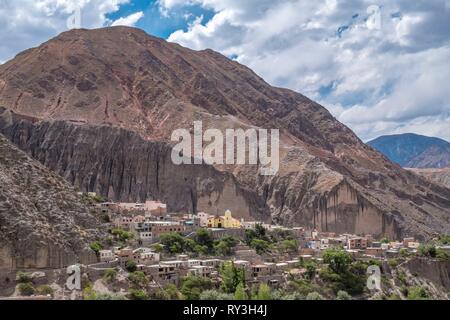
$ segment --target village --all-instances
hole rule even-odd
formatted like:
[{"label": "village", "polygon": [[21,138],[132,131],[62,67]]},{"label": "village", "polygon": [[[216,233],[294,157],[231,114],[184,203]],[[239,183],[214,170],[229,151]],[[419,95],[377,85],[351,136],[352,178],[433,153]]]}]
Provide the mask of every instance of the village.
[{"label": "village", "polygon": [[[300,227],[289,228],[257,221],[248,221],[236,218],[229,209],[222,214],[211,214],[200,212],[196,214],[172,213],[167,209],[167,205],[158,201],[147,201],[143,203],[116,203],[99,200],[95,193],[82,195],[98,201],[91,201],[91,211],[103,219],[108,226],[110,237],[91,244],[90,248],[97,255],[97,262],[82,267],[87,276],[82,289],[81,298],[88,299],[116,298],[143,299],[177,299],[182,298],[191,300],[206,299],[248,299],[260,296],[270,299],[277,292],[293,299],[299,298],[299,290],[301,298],[329,298],[360,296],[366,292],[367,270],[369,266],[377,266],[383,269],[394,268],[409,257],[430,255],[431,248],[410,237],[397,241],[386,238],[376,239],[371,235],[338,234],[330,232],[321,232]],[[448,260],[450,248],[447,243],[434,248],[444,260]],[[330,283],[325,291],[313,284],[314,278]],[[395,284],[388,294],[407,297],[409,292],[394,292]],[[334,269],[332,265],[341,263],[347,266]],[[98,279],[103,281],[102,285],[95,284]]]}]

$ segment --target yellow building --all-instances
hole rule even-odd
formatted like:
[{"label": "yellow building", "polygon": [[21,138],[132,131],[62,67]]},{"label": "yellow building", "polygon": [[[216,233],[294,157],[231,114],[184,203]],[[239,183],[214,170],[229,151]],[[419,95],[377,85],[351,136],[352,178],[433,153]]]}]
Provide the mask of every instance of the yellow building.
[{"label": "yellow building", "polygon": [[230,229],[241,228],[241,222],[237,219],[233,218],[230,210],[227,210],[224,216],[210,216],[208,219],[208,228],[219,228]]}]

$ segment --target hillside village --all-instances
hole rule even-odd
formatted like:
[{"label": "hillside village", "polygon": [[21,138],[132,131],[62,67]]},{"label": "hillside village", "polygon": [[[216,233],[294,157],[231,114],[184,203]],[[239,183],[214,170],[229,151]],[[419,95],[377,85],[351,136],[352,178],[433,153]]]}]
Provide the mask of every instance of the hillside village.
[{"label": "hillside village", "polygon": [[[109,230],[110,236],[89,246],[96,254],[99,262],[83,266],[83,289],[77,292],[69,292],[64,286],[64,271],[38,270],[19,272],[16,277],[17,286],[9,299],[101,299],[208,299],[353,299],[372,298],[387,299],[430,298],[447,299],[450,286],[448,276],[450,249],[448,237],[438,238],[433,245],[423,244],[411,237],[396,241],[388,239],[374,239],[372,235],[337,234],[330,232],[321,232],[300,227],[290,228],[259,222],[235,218],[229,210],[220,215],[201,212],[197,214],[172,213],[167,210],[167,205],[158,201],[147,201],[143,203],[108,203],[94,193],[79,194],[90,202],[91,211],[101,218]],[[368,266],[378,266],[382,272],[380,290],[369,290],[367,286]],[[447,280],[440,281],[441,275],[431,276],[425,271],[431,262],[433,269],[447,271]],[[419,272],[425,273],[423,279],[416,276]]]}]

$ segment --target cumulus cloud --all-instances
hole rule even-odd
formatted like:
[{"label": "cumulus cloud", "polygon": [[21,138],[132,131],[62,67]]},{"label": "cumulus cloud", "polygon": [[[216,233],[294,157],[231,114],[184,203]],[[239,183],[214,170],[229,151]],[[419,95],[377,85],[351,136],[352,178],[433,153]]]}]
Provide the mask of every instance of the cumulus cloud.
[{"label": "cumulus cloud", "polygon": [[447,0],[428,1],[352,0],[345,1],[331,0],[314,1],[304,0],[282,0],[278,1],[254,0],[243,1],[235,0],[159,0],[161,7],[169,11],[178,6],[200,5],[211,10],[216,14],[208,22],[198,19],[185,30],[179,30],[170,35],[169,40],[196,49],[212,48],[236,59],[252,68],[272,84],[291,88],[317,100],[328,108],[340,120],[347,124],[366,140],[378,135],[411,131],[437,135],[450,140],[450,92],[447,88],[450,81],[450,30],[448,26],[450,12]]},{"label": "cumulus cloud", "polygon": [[134,26],[140,19],[144,17],[144,13],[142,11],[129,15],[130,16],[120,18],[115,21],[110,25],[112,26]]},{"label": "cumulus cloud", "polygon": [[83,28],[96,28],[105,26],[111,23],[106,16],[109,13],[115,12],[120,9],[120,5],[130,2],[128,0],[0,0],[0,61],[5,61],[11,58],[19,51],[35,46],[68,29],[68,19],[72,16],[79,10],[80,14],[80,26]]}]

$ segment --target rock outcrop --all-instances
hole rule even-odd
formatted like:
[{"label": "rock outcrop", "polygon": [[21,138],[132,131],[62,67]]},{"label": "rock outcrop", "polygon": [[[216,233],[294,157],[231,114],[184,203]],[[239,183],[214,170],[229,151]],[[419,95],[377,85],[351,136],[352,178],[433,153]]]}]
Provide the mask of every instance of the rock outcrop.
[{"label": "rock outcrop", "polygon": [[[14,59],[0,66],[0,105],[4,106],[0,130],[15,144],[83,190],[97,191],[114,199],[131,201],[157,198],[168,202],[170,208],[193,211],[204,209],[213,213],[231,206],[238,216],[270,220],[287,225],[301,225],[326,231],[369,233],[399,237],[406,235],[429,237],[436,233],[450,233],[450,190],[404,170],[364,143],[349,129],[338,121],[324,108],[296,92],[270,86],[249,69],[211,50],[193,51],[148,35],[139,30],[123,26],[96,30],[75,30],[64,33],[38,47],[20,54]],[[280,169],[277,175],[266,177],[258,175],[258,166],[173,166],[169,156],[171,132],[180,128],[192,130],[194,120],[202,120],[204,129],[251,128],[280,129]]]},{"label": "rock outcrop", "polygon": [[88,249],[89,242],[104,235],[99,228],[100,223],[91,214],[73,188],[66,181],[37,162],[9,142],[4,136],[0,134],[0,270],[11,270],[27,268],[59,268],[75,263],[96,261],[95,253]]}]

